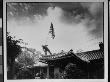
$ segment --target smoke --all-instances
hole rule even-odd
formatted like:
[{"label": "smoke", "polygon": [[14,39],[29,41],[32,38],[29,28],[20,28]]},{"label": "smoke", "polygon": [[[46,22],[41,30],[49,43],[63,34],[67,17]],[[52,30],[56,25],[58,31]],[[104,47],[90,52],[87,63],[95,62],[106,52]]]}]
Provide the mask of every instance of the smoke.
[{"label": "smoke", "polygon": [[[85,50],[86,51],[95,49],[99,48],[97,43],[102,40],[102,36],[103,32],[102,27],[102,15],[99,15],[102,9],[101,5],[96,4],[92,3],[93,4],[87,4],[83,3],[81,4],[84,9],[89,10],[79,14],[74,9],[73,12],[75,13],[71,13],[63,9],[62,7],[58,6],[53,7],[49,7],[45,10],[46,12],[46,14],[45,15],[35,14],[33,15],[33,19],[32,19],[29,17],[24,17],[19,19],[14,19],[8,20],[8,31],[12,33],[15,36],[22,39],[29,44],[29,47],[36,48],[36,50],[42,51],[41,46],[41,45],[46,43],[45,42],[47,39],[47,43],[52,52],[58,52],[62,50],[64,50],[68,51],[69,49],[73,49],[77,51],[79,49]],[[55,30],[55,39],[53,40],[50,35],[48,35],[49,30],[51,22],[52,22]]]},{"label": "smoke", "polygon": [[87,23],[86,21],[87,28],[88,28],[91,35],[95,35],[93,36],[98,39],[98,38],[102,38],[103,36],[103,3],[99,3],[95,2],[96,3],[92,2],[94,3],[81,3],[82,6],[88,10],[89,16],[85,16],[87,19]]},{"label": "smoke", "polygon": [[97,2],[92,2],[90,3],[81,3],[81,4],[83,7],[88,9],[90,13],[94,16],[98,16],[98,13],[102,14],[103,13],[99,13],[103,11],[103,3]]},{"label": "smoke", "polygon": [[60,20],[58,19],[62,16],[63,12],[62,9],[58,7],[52,8],[54,7],[49,7],[47,10],[47,14],[49,19],[53,22],[55,22],[55,20]]}]

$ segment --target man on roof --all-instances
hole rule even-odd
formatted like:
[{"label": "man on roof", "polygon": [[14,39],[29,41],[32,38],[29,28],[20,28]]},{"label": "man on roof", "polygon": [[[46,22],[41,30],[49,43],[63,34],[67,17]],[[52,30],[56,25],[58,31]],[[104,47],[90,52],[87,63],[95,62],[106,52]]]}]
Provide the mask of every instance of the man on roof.
[{"label": "man on roof", "polygon": [[47,55],[47,51],[51,56],[52,54],[48,47],[47,46],[49,45],[42,45],[43,50],[45,53],[45,55]]}]

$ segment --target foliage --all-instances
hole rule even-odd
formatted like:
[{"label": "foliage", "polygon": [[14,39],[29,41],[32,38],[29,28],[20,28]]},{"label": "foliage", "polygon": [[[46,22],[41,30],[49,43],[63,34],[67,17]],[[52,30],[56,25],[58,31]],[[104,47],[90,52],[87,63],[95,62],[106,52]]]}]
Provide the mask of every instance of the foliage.
[{"label": "foliage", "polygon": [[7,58],[8,72],[8,78],[10,79],[14,78],[14,74],[15,68],[14,70],[15,66],[14,67],[15,64],[15,59],[21,52],[21,46],[19,44],[21,43],[21,39],[17,40],[16,41],[14,36],[13,38],[8,32],[7,35]]},{"label": "foliage", "polygon": [[64,78],[67,79],[80,79],[84,77],[85,75],[83,71],[76,66],[76,64],[70,63],[65,67],[64,76]]},{"label": "foliage", "polygon": [[41,55],[41,53],[32,48],[28,48],[24,47],[26,48],[22,48],[23,50],[20,55],[16,58],[17,62],[21,65],[22,68],[28,67],[32,67],[35,63],[37,63],[39,59],[39,55]]},{"label": "foliage", "polygon": [[17,58],[19,64],[20,64],[24,67],[31,66],[35,63],[34,58],[34,54],[31,54],[27,51],[23,51]]},{"label": "foliage", "polygon": [[27,70],[25,69],[21,70],[17,73],[17,79],[34,79],[34,75],[32,73],[28,68]]},{"label": "foliage", "polygon": [[22,47],[22,51],[20,55],[16,58],[16,63],[18,64],[19,68],[17,72],[16,71],[16,75],[17,79],[30,79],[34,78],[34,72],[33,72],[30,70],[28,70],[32,67],[33,67],[34,64],[37,63],[38,59],[39,59],[39,55],[41,55],[41,53],[32,48]]},{"label": "foliage", "polygon": [[14,59],[20,54],[21,50],[21,46],[19,45],[17,45],[21,42],[21,38],[20,40],[14,40],[14,37],[10,36],[8,32],[7,35],[7,55],[8,59],[11,59],[9,58]]}]

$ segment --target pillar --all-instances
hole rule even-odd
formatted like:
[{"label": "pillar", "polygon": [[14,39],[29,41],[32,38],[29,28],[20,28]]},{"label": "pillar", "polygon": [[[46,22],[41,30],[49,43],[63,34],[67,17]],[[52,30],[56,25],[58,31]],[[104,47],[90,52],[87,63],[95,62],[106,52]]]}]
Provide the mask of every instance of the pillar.
[{"label": "pillar", "polygon": [[59,79],[60,77],[59,67],[55,67],[54,70],[54,78]]},{"label": "pillar", "polygon": [[47,68],[47,79],[49,79],[49,65]]}]

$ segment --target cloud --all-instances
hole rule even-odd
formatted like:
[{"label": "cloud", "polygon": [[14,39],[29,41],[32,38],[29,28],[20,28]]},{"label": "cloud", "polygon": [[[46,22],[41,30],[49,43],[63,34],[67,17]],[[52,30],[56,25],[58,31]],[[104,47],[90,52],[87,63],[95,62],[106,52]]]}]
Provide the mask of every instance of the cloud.
[{"label": "cloud", "polygon": [[[102,40],[100,39],[101,38],[97,39],[99,33],[96,32],[100,31],[98,27],[97,29],[97,25],[101,23],[100,22],[99,18],[96,18],[94,13],[97,13],[93,9],[91,5],[89,9],[87,6],[89,12],[94,16],[94,18],[90,18],[93,16],[86,15],[88,14],[86,11],[82,13],[77,13],[77,11],[75,10],[72,11],[75,12],[70,14],[70,10],[69,12],[63,8],[59,6],[54,6],[56,7],[49,7],[45,10],[46,12],[46,14],[45,15],[37,14],[37,13],[33,15],[33,19],[30,18],[30,15],[29,17],[25,16],[20,18],[20,19],[13,18],[13,19],[8,20],[8,32],[9,30],[12,34],[13,35],[24,40],[25,42],[29,43],[29,47],[35,48],[39,51],[42,51],[41,45],[45,43],[47,39],[47,43],[52,52],[58,52],[62,50],[67,50],[71,49],[71,48],[75,50],[82,49],[86,51],[95,49],[99,48],[97,43]],[[51,39],[50,35],[48,35],[49,30],[51,22],[53,23],[55,31],[55,39]],[[94,34],[94,32],[96,33],[98,34]],[[84,15],[85,13],[87,14],[85,15]],[[84,7],[85,9],[85,6]],[[77,14],[74,14],[75,13]]]},{"label": "cloud", "polygon": [[88,15],[84,17],[88,18],[87,19],[86,26],[87,24],[88,29],[91,29],[92,27],[92,30],[90,30],[90,34],[94,35],[94,37],[98,38],[102,38],[103,36],[103,3],[99,2],[100,3],[96,2],[91,2],[93,3],[81,3],[83,7],[87,9],[89,12],[88,11],[89,15],[88,17]]},{"label": "cloud", "polygon": [[54,7],[49,7],[47,10],[47,14],[49,18],[52,22],[55,22],[55,20],[59,20],[59,19],[62,15],[63,14],[63,10],[61,8],[57,7],[53,8]]},{"label": "cloud", "polygon": [[60,20],[65,23],[70,24],[68,25],[73,24],[78,24],[82,22],[83,24],[85,21],[85,24],[89,32],[88,33],[95,38],[99,39],[103,37],[103,3],[99,2],[94,2],[88,3],[90,2],[86,2],[82,3],[66,3],[70,6],[67,7],[67,6],[63,4],[61,5],[60,3],[55,5],[58,5],[61,9],[62,7],[63,13]]}]

